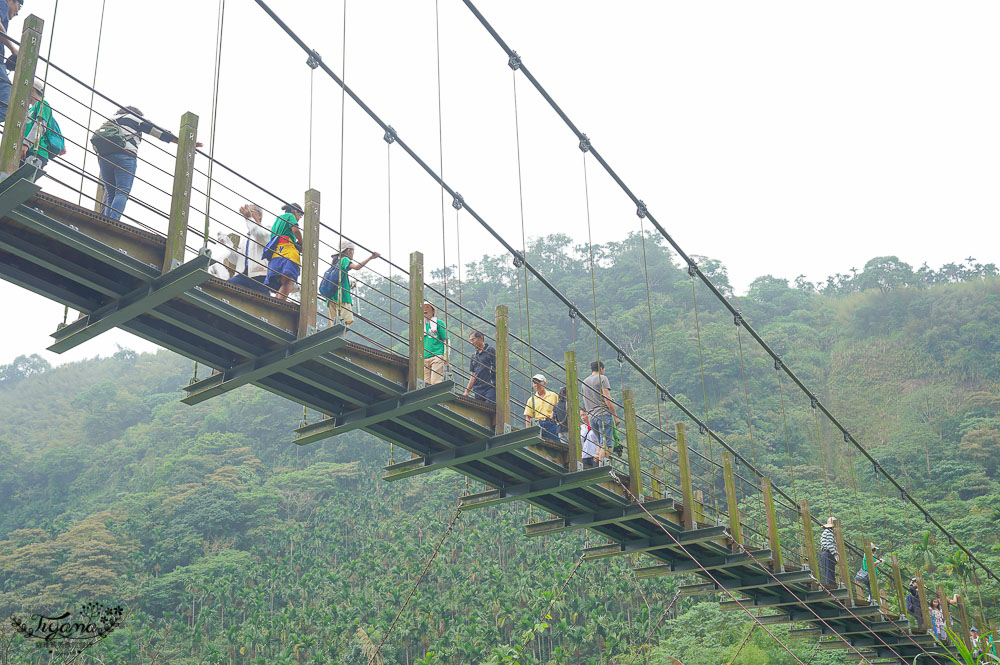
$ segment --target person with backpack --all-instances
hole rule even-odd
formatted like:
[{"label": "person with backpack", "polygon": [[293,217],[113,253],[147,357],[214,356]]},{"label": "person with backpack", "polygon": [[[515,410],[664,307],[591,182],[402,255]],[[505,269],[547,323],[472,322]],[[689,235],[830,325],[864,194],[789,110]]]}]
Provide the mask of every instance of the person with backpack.
[{"label": "person with backpack", "polygon": [[430,302],[423,303],[424,343],[424,383],[428,386],[437,384],[444,380],[448,363],[446,351],[447,333],[444,322],[436,316],[436,309]]},{"label": "person with backpack", "polygon": [[304,214],[302,207],[296,203],[282,206],[283,214],[278,216],[272,226],[269,240],[261,257],[268,261],[266,278],[264,284],[281,300],[286,300],[294,288],[300,273],[301,258],[302,234],[298,224]]},{"label": "person with backpack", "polygon": [[582,462],[584,468],[594,468],[600,465],[607,456],[596,431],[591,428],[588,414],[586,410],[581,408],[580,413],[581,427],[580,431],[581,441]]},{"label": "person with backpack", "polygon": [[[16,18],[23,4],[23,0],[0,0],[0,122],[5,122],[12,87],[8,72],[14,70],[18,53],[18,47],[7,37],[10,19]],[[11,57],[6,59],[5,47],[11,51]]]},{"label": "person with backpack", "polygon": [[235,273],[228,281],[234,284],[270,296],[270,290],[264,285],[267,275],[267,265],[263,258],[265,247],[271,238],[267,229],[262,224],[263,210],[255,204],[245,204],[240,209],[248,228],[247,234],[237,251]]},{"label": "person with backpack", "polygon": [[[134,181],[137,168],[137,156],[143,132],[168,143],[178,143],[178,137],[144,119],[142,111],[132,105],[117,109],[113,118],[102,124],[91,136],[91,143],[99,158],[100,177],[104,190],[103,208],[102,213],[111,219],[120,220]],[[201,147],[203,143],[197,142],[196,146]]]},{"label": "person with backpack", "polygon": [[22,149],[22,163],[26,160],[29,154],[37,159],[36,165],[40,168],[44,168],[51,156],[58,156],[65,153],[65,142],[59,126],[53,115],[51,108],[44,98],[44,89],[41,81],[34,81],[31,96],[32,105],[29,110],[26,126],[25,139]]},{"label": "person with backpack", "polygon": [[360,270],[372,260],[380,257],[380,253],[374,252],[366,259],[360,262],[353,261],[355,246],[349,242],[344,242],[339,253],[331,256],[331,267],[324,274],[320,284],[320,294],[326,298],[328,311],[331,318],[341,318],[347,326],[354,323],[353,308],[353,303],[350,280],[348,274],[350,270]]}]

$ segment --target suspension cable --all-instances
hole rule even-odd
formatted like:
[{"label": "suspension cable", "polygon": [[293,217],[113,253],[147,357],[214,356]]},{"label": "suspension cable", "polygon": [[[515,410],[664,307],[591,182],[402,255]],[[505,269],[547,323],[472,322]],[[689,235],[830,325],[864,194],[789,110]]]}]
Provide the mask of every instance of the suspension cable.
[{"label": "suspension cable", "polygon": [[442,184],[440,188],[440,201],[442,244],[443,278],[445,329],[450,330],[448,303],[448,274],[445,206],[443,179],[444,172],[443,163],[443,120],[440,52],[440,34],[439,1],[435,0],[434,8],[435,12],[436,77],[437,85],[437,100],[439,163],[439,173],[441,174]]},{"label": "suspension cable", "polygon": [[[90,88],[91,93],[87,125],[87,130],[89,133],[92,120],[94,100],[96,92],[96,84],[98,69],[104,22],[105,10],[107,0],[102,0],[102,5],[100,17],[99,28],[95,58],[93,78],[93,82]],[[84,175],[86,172],[87,152],[85,149],[84,153],[78,201],[78,205],[82,205],[82,194],[84,183]],[[46,80],[51,59],[47,57],[46,62]]]},{"label": "suspension cable", "polygon": [[210,230],[210,209],[212,200],[211,193],[213,181],[213,174],[214,160],[210,158],[214,155],[215,141],[217,126],[218,97],[220,82],[221,62],[224,30],[225,0],[219,0],[218,9],[216,43],[214,66],[211,123],[209,150],[210,159],[208,167],[206,193],[205,217],[203,241],[203,249],[207,249]]}]

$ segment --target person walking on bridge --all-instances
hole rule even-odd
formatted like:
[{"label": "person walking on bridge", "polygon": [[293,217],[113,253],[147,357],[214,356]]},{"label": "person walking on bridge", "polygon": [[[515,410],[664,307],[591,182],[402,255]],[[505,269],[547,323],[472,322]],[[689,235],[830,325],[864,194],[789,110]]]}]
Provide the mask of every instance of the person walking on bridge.
[{"label": "person walking on bridge", "polygon": [[496,403],[496,354],[494,349],[487,344],[484,333],[474,330],[469,337],[470,342],[476,350],[471,359],[469,369],[471,375],[463,394],[468,397],[470,390],[475,398],[492,403]]},{"label": "person walking on bridge", "polygon": [[597,434],[602,444],[607,448],[611,448],[615,423],[620,423],[610,393],[610,382],[604,373],[604,363],[598,360],[591,362],[592,374],[584,380],[581,392],[581,397],[584,407],[588,414],[591,426]]},{"label": "person walking on bridge", "polygon": [[300,273],[302,234],[297,222],[303,217],[303,210],[298,203],[283,205],[284,214],[278,216],[272,226],[270,239],[265,249],[264,256],[268,261],[267,276],[264,284],[276,294],[277,299],[286,300],[293,290]]},{"label": "person walking on bridge", "polygon": [[820,568],[821,584],[826,587],[831,588],[835,586],[836,582],[836,565],[839,555],[837,550],[834,532],[834,519],[831,515],[823,526],[820,543]]},{"label": "person walking on bridge", "polygon": [[437,384],[444,380],[448,362],[446,352],[447,332],[444,322],[436,317],[436,309],[433,304],[427,302],[423,303],[424,348],[424,379],[425,385],[429,386]]},{"label": "person walking on bridge", "polygon": [[[112,118],[100,126],[91,137],[91,143],[99,158],[100,178],[104,188],[103,209],[102,213],[111,219],[120,220],[132,188],[137,168],[137,157],[143,132],[168,143],[178,143],[178,137],[144,119],[143,112],[134,106],[126,106],[118,109]],[[203,143],[197,142],[196,146],[201,147]]]},{"label": "person walking on bridge", "polygon": [[[7,37],[10,20],[17,16],[23,4],[23,0],[0,0],[0,122],[5,122],[12,86],[7,71],[13,71],[18,53],[18,47]],[[10,50],[12,55],[8,61],[6,58],[5,47]]]}]

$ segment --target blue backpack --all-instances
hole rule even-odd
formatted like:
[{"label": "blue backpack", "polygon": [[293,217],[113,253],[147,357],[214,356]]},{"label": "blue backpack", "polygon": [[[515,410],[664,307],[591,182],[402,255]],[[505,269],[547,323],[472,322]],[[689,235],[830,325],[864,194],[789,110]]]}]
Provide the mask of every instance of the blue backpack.
[{"label": "blue backpack", "polygon": [[336,297],[341,283],[341,271],[339,266],[340,258],[338,257],[337,262],[333,264],[323,275],[319,288],[320,295],[329,299]]}]

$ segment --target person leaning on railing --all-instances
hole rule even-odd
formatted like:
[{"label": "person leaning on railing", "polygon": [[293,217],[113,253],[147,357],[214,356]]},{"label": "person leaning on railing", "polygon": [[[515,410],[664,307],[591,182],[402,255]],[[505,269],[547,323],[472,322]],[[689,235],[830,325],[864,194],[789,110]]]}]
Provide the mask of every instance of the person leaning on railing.
[{"label": "person leaning on railing", "polygon": [[349,270],[360,270],[372,260],[380,257],[380,253],[374,252],[365,260],[358,262],[354,261],[355,246],[349,242],[343,242],[339,254],[335,254],[330,258],[336,267],[324,275],[324,280],[331,280],[336,285],[332,296],[325,302],[330,318],[341,318],[347,326],[351,325],[354,321],[351,282],[349,278]]},{"label": "person leaning on railing", "polygon": [[[132,105],[118,109],[112,118],[101,125],[91,136],[91,143],[99,158],[100,178],[104,187],[103,214],[111,219],[120,220],[132,188],[137,168],[137,156],[143,132],[168,143],[178,143],[178,137],[144,119],[142,111]],[[201,147],[203,143],[197,142],[196,146]]]},{"label": "person leaning on railing", "polygon": [[284,214],[277,217],[271,229],[270,238],[265,248],[263,256],[268,262],[265,284],[281,300],[286,300],[294,288],[300,273],[302,233],[297,223],[303,216],[302,207],[296,203],[283,205]]},{"label": "person leaning on railing", "polygon": [[554,407],[558,400],[557,394],[546,390],[546,380],[543,374],[537,374],[531,378],[534,391],[527,401],[524,412],[526,427],[530,427],[533,419],[541,429],[543,439],[558,441],[558,434],[557,425],[553,417]]},{"label": "person leaning on railing", "polygon": [[447,340],[447,332],[444,322],[436,316],[436,308],[430,302],[425,302],[423,306],[424,344],[424,381],[427,386],[438,384],[444,379],[448,361],[445,349],[445,344]]},{"label": "person leaning on railing", "polygon": [[471,392],[475,398],[493,403],[496,403],[496,354],[494,348],[489,346],[483,333],[479,331],[473,331],[468,338],[470,342],[476,350],[470,360],[469,370],[471,375],[463,395],[468,396]]}]

